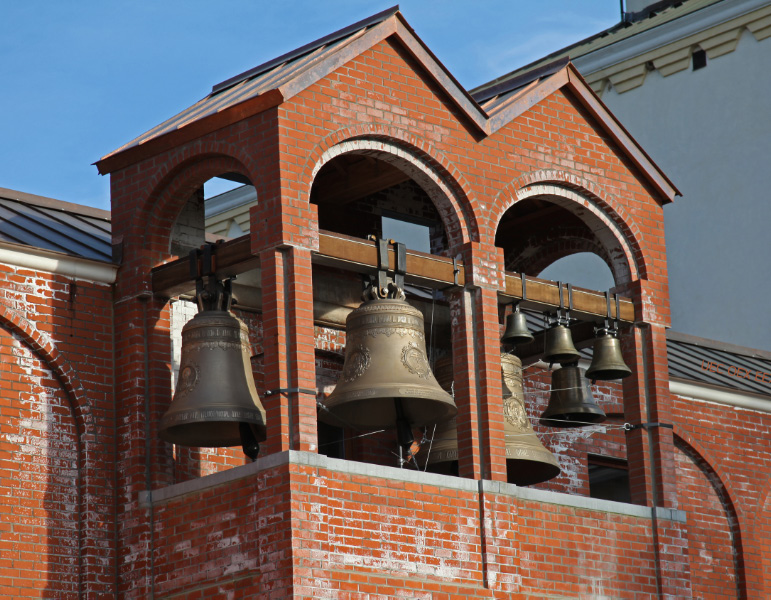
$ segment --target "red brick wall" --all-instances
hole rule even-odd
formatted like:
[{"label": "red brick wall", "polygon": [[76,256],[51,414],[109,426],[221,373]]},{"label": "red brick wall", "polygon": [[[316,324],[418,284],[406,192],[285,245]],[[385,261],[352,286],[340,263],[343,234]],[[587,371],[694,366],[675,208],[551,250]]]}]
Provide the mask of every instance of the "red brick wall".
[{"label": "red brick wall", "polygon": [[112,296],[110,287],[0,264],[0,462],[0,556],[0,595],[8,598],[25,597],[90,598],[113,589],[115,557],[113,511],[114,426],[112,400]]}]

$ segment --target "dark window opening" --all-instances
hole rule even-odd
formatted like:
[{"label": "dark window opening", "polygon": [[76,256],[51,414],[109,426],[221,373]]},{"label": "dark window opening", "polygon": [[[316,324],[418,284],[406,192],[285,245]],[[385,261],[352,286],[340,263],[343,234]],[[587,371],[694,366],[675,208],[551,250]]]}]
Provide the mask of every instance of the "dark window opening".
[{"label": "dark window opening", "polygon": [[318,452],[331,458],[337,458],[342,459],[346,458],[344,430],[318,420],[317,424],[318,446]]},{"label": "dark window opening", "polygon": [[593,455],[588,455],[588,466],[590,497],[599,499],[630,503],[631,499],[627,461],[623,460]]},{"label": "dark window opening", "polygon": [[704,50],[699,49],[693,52],[692,59],[692,70],[697,70],[703,68],[707,66],[707,56]]}]

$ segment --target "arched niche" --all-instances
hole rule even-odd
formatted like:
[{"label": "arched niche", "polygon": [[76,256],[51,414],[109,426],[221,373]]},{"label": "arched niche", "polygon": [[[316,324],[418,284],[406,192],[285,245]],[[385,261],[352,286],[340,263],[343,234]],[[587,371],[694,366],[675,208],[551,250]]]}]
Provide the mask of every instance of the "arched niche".
[{"label": "arched niche", "polygon": [[[371,235],[405,243],[408,249],[437,255],[452,256],[468,238],[469,227],[458,185],[452,181],[427,157],[413,153],[405,146],[383,140],[349,139],[322,153],[314,168],[309,202],[317,206],[318,223],[321,230],[363,239]],[[314,265],[314,306],[316,314],[316,348],[317,388],[328,393],[333,389],[343,365],[342,357],[345,345],[344,314],[359,305],[362,286],[360,277],[350,272],[333,272]],[[324,454],[376,464],[395,465],[395,434],[393,430],[371,434],[346,427],[344,434],[321,423],[319,427],[319,451]],[[407,284],[407,301],[424,313],[428,357],[433,366],[443,356],[452,356],[452,335],[448,302],[441,293]],[[344,305],[344,310],[329,311],[327,322],[319,323],[320,308],[333,305]],[[416,431],[416,439],[421,439],[421,433]]]},{"label": "arched niche", "polygon": [[537,276],[560,259],[585,253],[594,254],[606,264],[612,275],[615,286],[627,283],[638,276],[632,245],[614,219],[589,197],[574,190],[551,184],[540,184],[527,187],[518,192],[517,199],[502,216],[496,231],[495,245],[503,249],[505,269]]},{"label": "arched niche", "polygon": [[[425,227],[431,230],[429,249],[434,254],[450,254],[470,239],[470,232],[476,230],[460,185],[438,166],[438,162],[409,148],[397,140],[358,138],[350,139],[331,147],[321,154],[313,169],[310,201],[319,207],[319,228],[360,237],[383,232],[383,217]],[[362,218],[358,223],[352,217],[352,212]]]}]

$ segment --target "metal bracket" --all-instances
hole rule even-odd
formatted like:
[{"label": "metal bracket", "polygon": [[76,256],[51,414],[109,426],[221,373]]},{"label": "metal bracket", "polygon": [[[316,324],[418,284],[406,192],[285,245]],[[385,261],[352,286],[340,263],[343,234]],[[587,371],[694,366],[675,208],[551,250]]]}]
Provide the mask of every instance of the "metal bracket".
[{"label": "metal bracket", "polygon": [[625,431],[632,431],[638,429],[645,429],[646,431],[652,428],[659,427],[673,429],[673,424],[667,423],[654,422],[650,423],[635,424],[625,423],[623,427]]},{"label": "metal bracket", "polygon": [[279,388],[272,390],[265,391],[263,395],[266,397],[282,393],[306,393],[315,395],[319,392],[315,389],[303,388],[296,387],[294,388]]},{"label": "metal bracket", "polygon": [[404,277],[406,274],[406,244],[399,242],[395,242],[392,240],[393,245],[394,243],[395,255],[394,284],[400,289],[404,290]]},{"label": "metal bracket", "polygon": [[216,243],[207,243],[198,249],[194,249],[189,252],[189,259],[190,277],[196,281],[196,295],[199,311],[208,310],[217,310],[230,311],[233,302],[232,295],[232,281],[236,276],[220,281],[216,277],[216,256],[215,251]]}]

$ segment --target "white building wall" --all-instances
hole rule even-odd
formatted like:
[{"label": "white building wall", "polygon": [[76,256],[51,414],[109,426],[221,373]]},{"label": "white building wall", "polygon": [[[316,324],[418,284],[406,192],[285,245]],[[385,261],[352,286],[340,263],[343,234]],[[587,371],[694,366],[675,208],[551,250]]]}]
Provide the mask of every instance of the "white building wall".
[{"label": "white building wall", "polygon": [[771,296],[771,37],[759,41],[745,29],[736,50],[710,60],[705,68],[693,72],[690,68],[664,78],[657,70],[647,73],[643,85],[621,94],[608,88],[601,98],[684,194],[665,208],[673,330],[771,351],[771,314],[768,307]]}]

